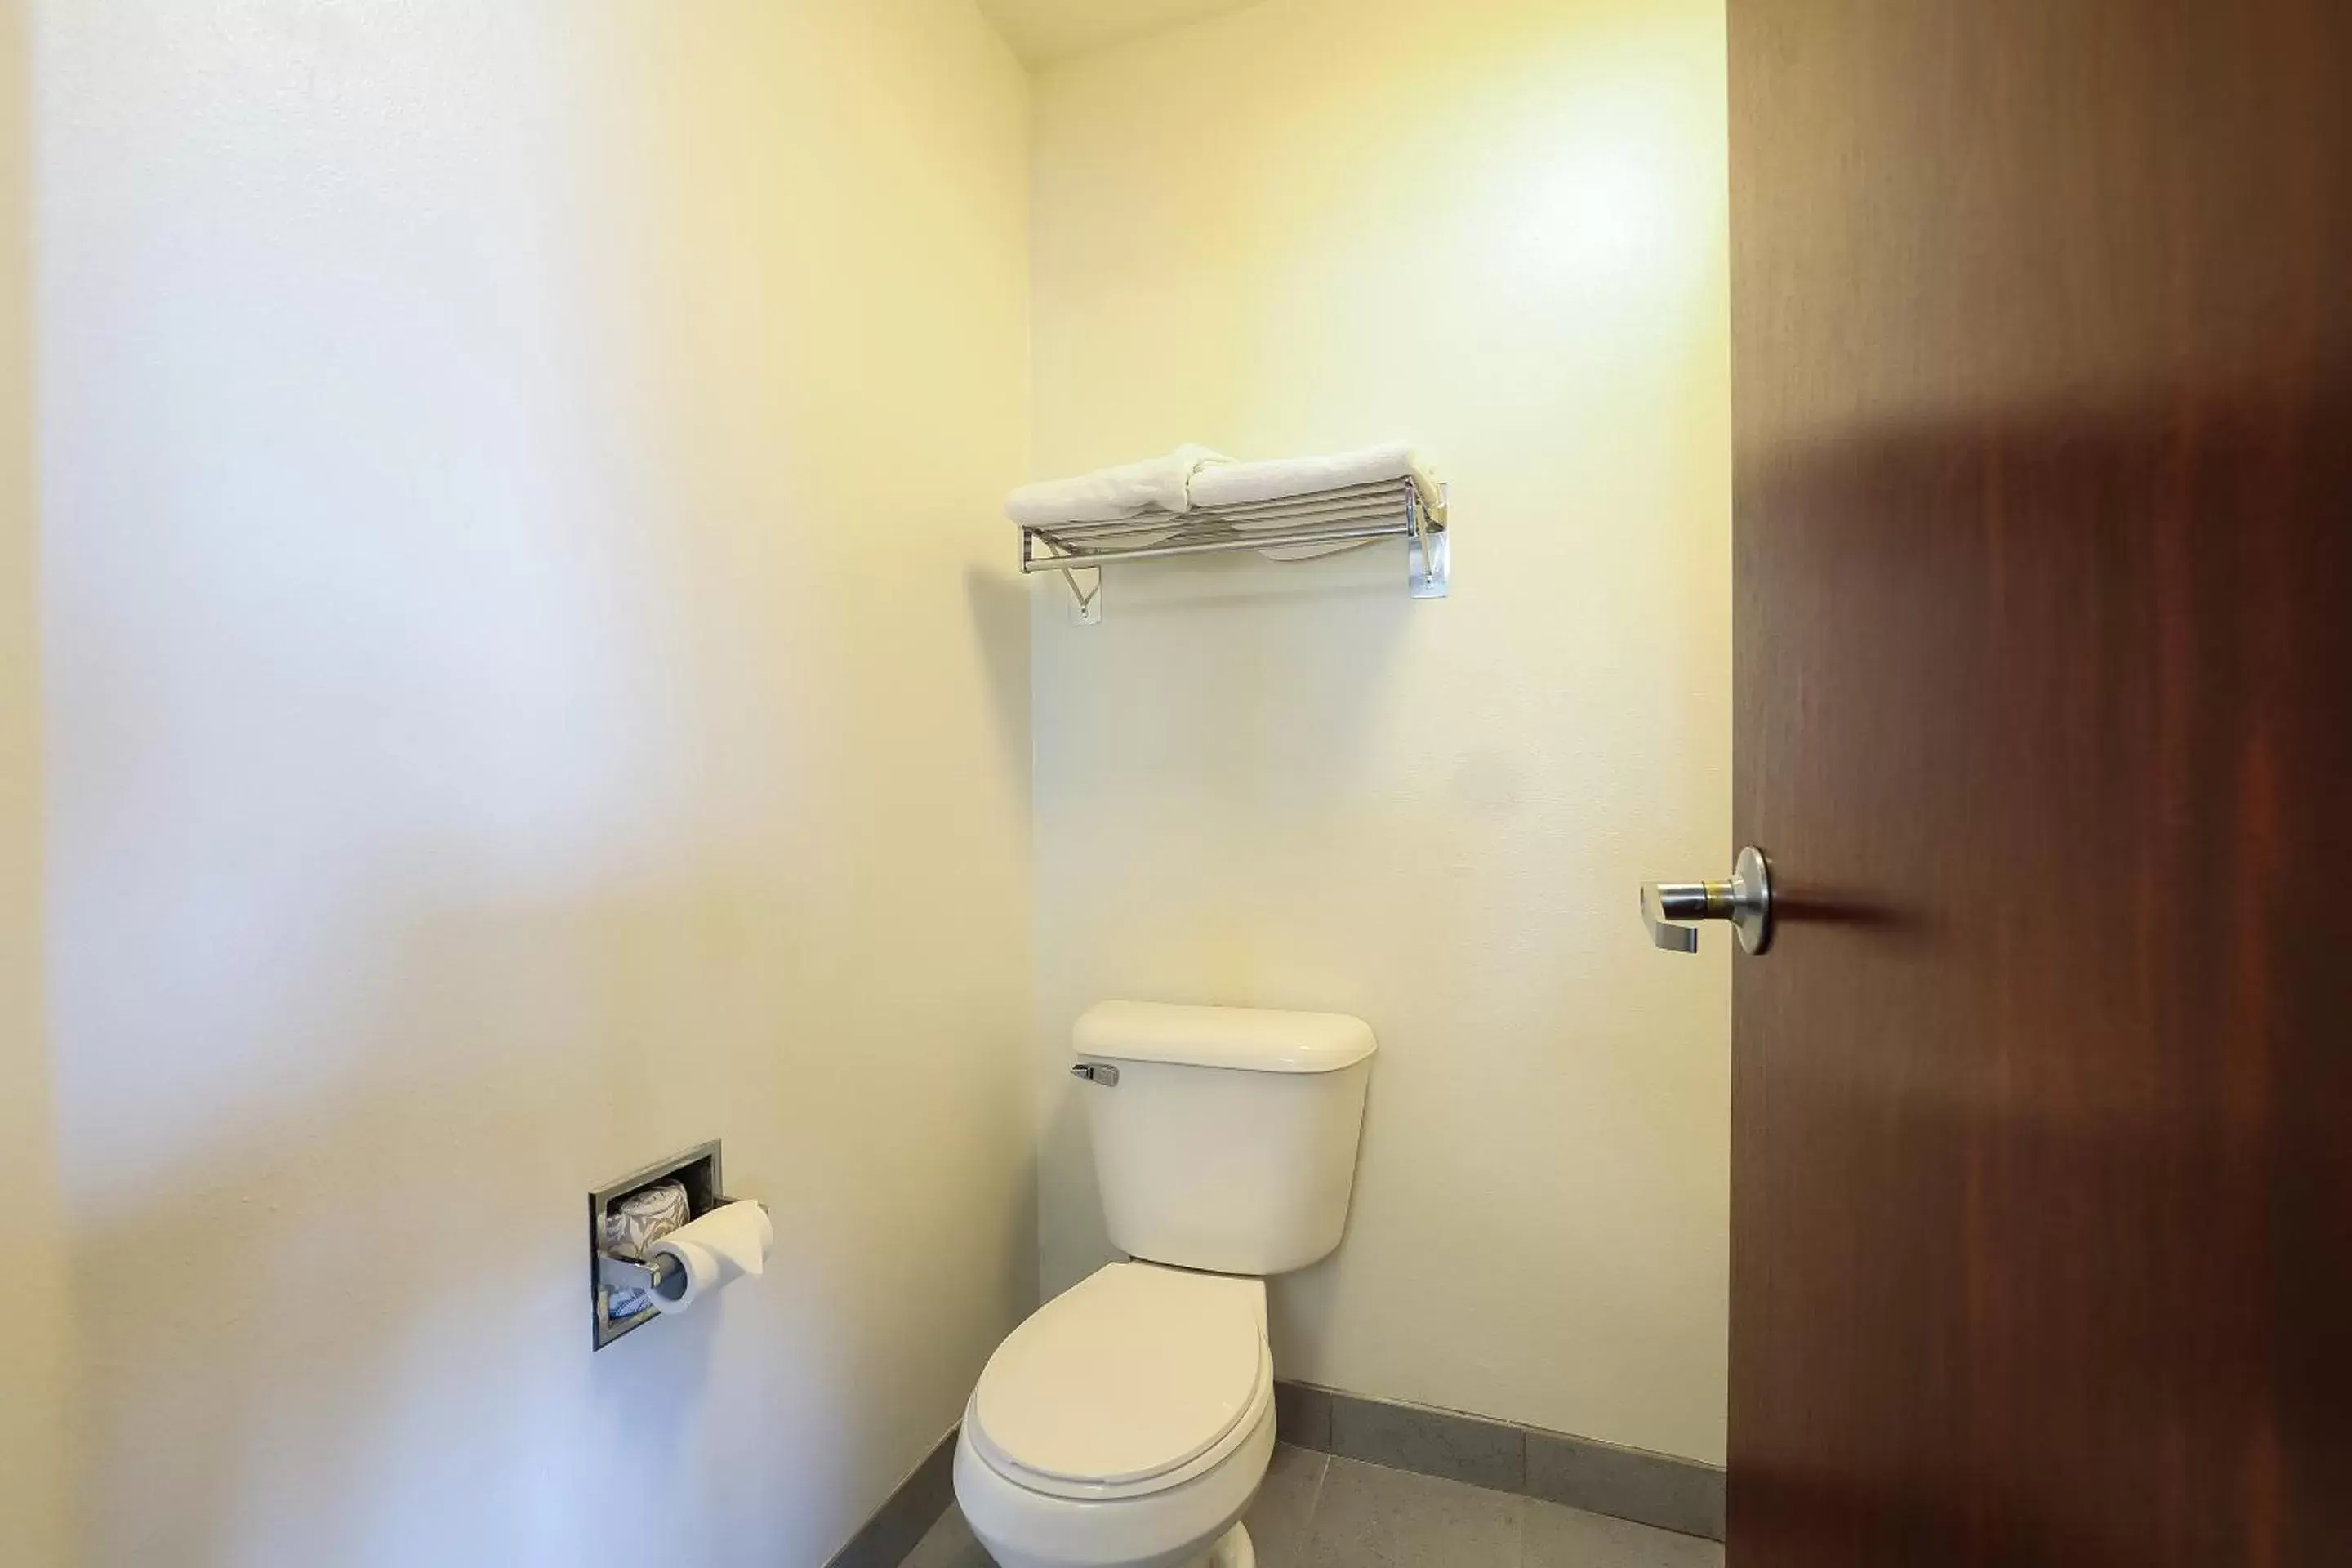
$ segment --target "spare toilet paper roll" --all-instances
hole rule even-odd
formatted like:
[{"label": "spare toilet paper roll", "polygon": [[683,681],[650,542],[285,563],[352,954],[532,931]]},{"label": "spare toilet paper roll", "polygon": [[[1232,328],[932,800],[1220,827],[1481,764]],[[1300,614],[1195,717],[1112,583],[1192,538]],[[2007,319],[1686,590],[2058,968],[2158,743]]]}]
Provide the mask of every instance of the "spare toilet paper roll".
[{"label": "spare toilet paper roll", "polygon": [[669,1256],[679,1263],[686,1286],[674,1299],[656,1292],[655,1305],[665,1313],[683,1312],[707,1292],[719,1289],[743,1274],[761,1276],[773,1238],[772,1225],[764,1208],[756,1202],[743,1201],[726,1205],[684,1226],[654,1244],[652,1257]]},{"label": "spare toilet paper roll", "polygon": [[[687,1190],[681,1183],[666,1182],[643,1189],[617,1202],[605,1213],[602,1247],[619,1257],[641,1262],[648,1261],[653,1244],[688,1223],[691,1213]],[[652,1291],[640,1289],[614,1289],[606,1307],[609,1318],[618,1320],[633,1316],[656,1304]]]}]

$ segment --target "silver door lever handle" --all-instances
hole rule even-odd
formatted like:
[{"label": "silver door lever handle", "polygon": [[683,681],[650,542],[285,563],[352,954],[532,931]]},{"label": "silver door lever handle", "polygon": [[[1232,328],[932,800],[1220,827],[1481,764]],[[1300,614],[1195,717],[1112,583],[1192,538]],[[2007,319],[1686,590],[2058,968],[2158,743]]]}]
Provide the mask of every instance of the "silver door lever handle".
[{"label": "silver door lever handle", "polygon": [[1761,851],[1751,845],[1740,850],[1731,879],[1724,881],[1644,884],[1640,891],[1641,909],[1657,948],[1688,953],[1699,951],[1698,922],[1716,919],[1732,923],[1744,951],[1757,956],[1768,952],[1772,935],[1772,899],[1769,860]]}]

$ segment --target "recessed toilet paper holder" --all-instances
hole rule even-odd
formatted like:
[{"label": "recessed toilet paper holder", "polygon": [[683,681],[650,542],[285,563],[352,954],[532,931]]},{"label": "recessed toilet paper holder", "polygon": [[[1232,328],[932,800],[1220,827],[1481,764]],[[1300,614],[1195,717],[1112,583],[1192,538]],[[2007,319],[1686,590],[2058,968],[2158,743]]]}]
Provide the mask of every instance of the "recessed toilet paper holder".
[{"label": "recessed toilet paper holder", "polygon": [[600,1350],[661,1314],[654,1306],[617,1319],[610,1314],[610,1302],[615,1291],[646,1290],[675,1301],[686,1288],[683,1271],[675,1260],[666,1256],[647,1263],[610,1253],[602,1246],[607,1215],[613,1206],[643,1189],[664,1182],[677,1182],[687,1189],[689,1218],[698,1218],[736,1201],[723,1193],[720,1143],[714,1140],[648,1166],[589,1194],[589,1242],[594,1349]]}]

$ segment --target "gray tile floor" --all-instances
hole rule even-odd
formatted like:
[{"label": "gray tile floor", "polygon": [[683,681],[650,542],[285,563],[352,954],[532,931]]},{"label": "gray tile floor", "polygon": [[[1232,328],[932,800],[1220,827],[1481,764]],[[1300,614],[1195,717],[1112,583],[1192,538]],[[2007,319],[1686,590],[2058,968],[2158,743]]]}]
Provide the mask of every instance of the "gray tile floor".
[{"label": "gray tile floor", "polygon": [[[1455,1482],[1382,1468],[1285,1445],[1277,1447],[1268,1476],[1246,1519],[1261,1568],[1719,1568],[1725,1558],[1718,1543]],[[905,1568],[990,1568],[990,1562],[952,1507],[907,1560]]]}]

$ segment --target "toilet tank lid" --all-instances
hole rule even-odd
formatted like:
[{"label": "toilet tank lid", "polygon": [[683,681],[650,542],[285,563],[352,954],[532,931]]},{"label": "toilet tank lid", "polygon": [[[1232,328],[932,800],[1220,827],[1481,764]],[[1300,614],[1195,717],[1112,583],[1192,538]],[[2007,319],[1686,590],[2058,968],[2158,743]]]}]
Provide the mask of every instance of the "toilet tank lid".
[{"label": "toilet tank lid", "polygon": [[1287,1073],[1321,1073],[1347,1068],[1370,1058],[1378,1045],[1370,1027],[1360,1018],[1340,1014],[1106,1000],[1082,1014],[1074,1027],[1074,1045],[1078,1055],[1097,1058]]}]

